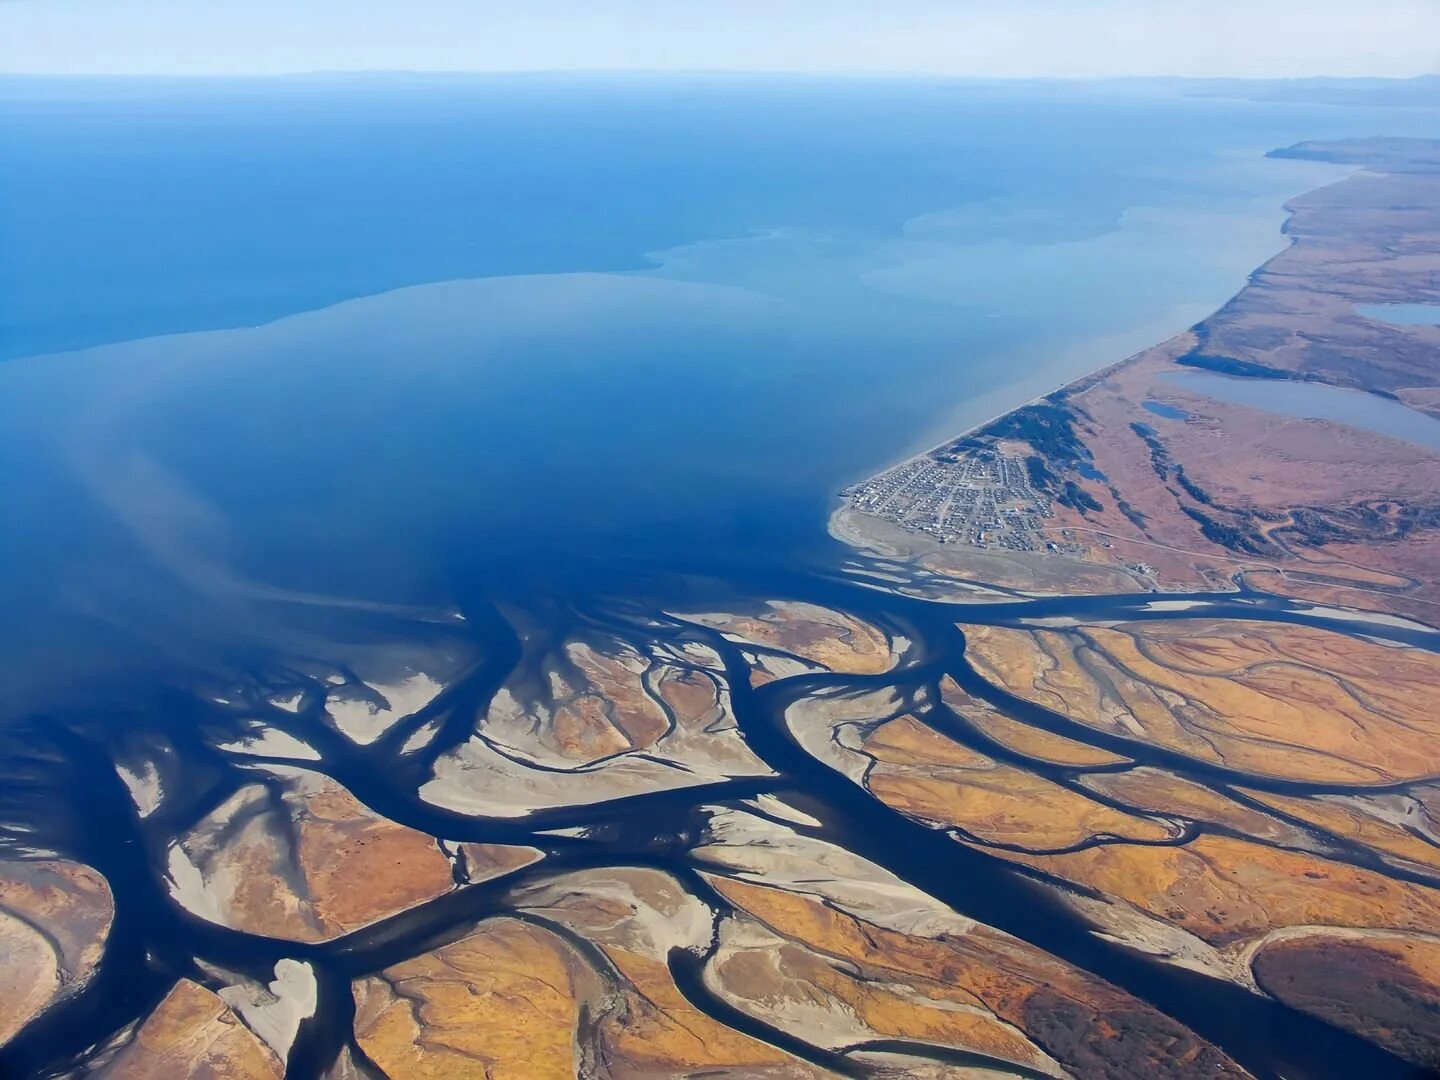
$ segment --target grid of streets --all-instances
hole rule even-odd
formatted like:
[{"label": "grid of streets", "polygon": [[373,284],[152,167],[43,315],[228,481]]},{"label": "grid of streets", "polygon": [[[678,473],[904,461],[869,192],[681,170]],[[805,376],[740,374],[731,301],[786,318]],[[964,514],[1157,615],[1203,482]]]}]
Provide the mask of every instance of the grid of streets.
[{"label": "grid of streets", "polygon": [[1039,551],[1052,547],[1046,540],[1042,522],[1051,515],[1050,500],[1033,487],[1023,459],[983,448],[958,454],[942,449],[909,460],[842,492],[856,509],[945,543],[965,544],[981,548]]}]

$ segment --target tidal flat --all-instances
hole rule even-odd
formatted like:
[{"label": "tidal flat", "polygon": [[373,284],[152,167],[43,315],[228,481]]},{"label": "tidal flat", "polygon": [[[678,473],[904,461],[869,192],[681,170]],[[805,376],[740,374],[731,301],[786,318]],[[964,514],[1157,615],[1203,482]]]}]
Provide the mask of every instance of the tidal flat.
[{"label": "tidal flat", "polygon": [[[0,383],[16,415],[0,432],[19,528],[6,534],[3,668],[13,684],[0,733],[0,935],[18,977],[0,996],[0,1072],[7,1076],[496,1077],[1412,1076],[1440,1067],[1432,1020],[1440,1001],[1440,813],[1432,520],[1384,491],[1427,453],[1344,436],[1339,450],[1370,453],[1371,514],[1306,504],[1268,518],[1237,498],[1260,453],[1236,460],[1226,403],[1156,389],[1153,353],[1074,386],[1096,403],[1066,443],[1099,449],[1048,463],[1104,509],[1071,494],[1052,552],[942,545],[834,499],[855,478],[1223,310],[1205,354],[1258,365],[1244,276],[1282,246],[1280,202],[1355,167],[1260,156],[1317,124],[1342,137],[1373,127],[1374,109],[1286,109],[1140,92],[1118,104],[1030,87],[985,98],[950,86],[800,87],[757,127],[754,88],[701,83],[649,120],[633,86],[605,88],[610,135],[633,149],[650,120],[669,130],[569,251],[508,233],[467,181],[417,200],[410,224],[464,196],[453,234],[493,242],[369,263],[334,245],[295,292],[230,292],[275,257],[260,243],[237,279],[183,282],[185,326],[91,282],[90,321],[15,326]],[[370,128],[444,111],[541,175],[571,178],[561,86],[528,84],[505,107],[552,121],[507,144],[481,86],[438,102],[408,89]],[[729,149],[705,219],[655,197],[662,180],[707,175],[698,144],[675,135],[700,109]],[[817,202],[816,138],[894,171]],[[1387,185],[1375,170],[1292,209],[1312,238]],[[1055,291],[1054,322],[1034,318],[1035,269],[1059,258],[1055,281],[1127,281],[1135,290]],[[1423,326],[1381,388],[1423,409]],[[1245,510],[1268,549],[1237,552],[1178,505],[1214,520]],[[223,92],[170,123],[224,131],[241,114]],[[134,161],[178,152],[140,115]],[[1338,385],[1367,375],[1322,350],[1308,362]],[[540,237],[573,229],[575,216],[513,215]],[[1311,290],[1334,268],[1299,256]],[[302,128],[327,107],[322,93],[293,115]],[[1190,336],[1159,350],[1166,363],[1199,347]],[[647,207],[636,237],[609,231]],[[140,228],[132,205],[107,228]]]}]

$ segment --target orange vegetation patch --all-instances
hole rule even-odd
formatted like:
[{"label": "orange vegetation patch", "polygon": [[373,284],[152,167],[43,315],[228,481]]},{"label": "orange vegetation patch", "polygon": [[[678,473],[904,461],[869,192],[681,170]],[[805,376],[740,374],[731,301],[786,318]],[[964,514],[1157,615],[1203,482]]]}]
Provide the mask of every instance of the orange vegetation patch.
[{"label": "orange vegetation patch", "polygon": [[285,1073],[280,1061],[213,992],[187,980],[180,980],[144,1023],[132,1041],[104,1072],[115,1080],[148,1080],[163,1076],[244,1080],[279,1080]]},{"label": "orange vegetation patch", "polygon": [[314,913],[327,937],[349,932],[450,891],[455,886],[449,861],[439,849],[433,838],[375,815],[341,787],[335,786],[309,800],[298,824],[300,865],[309,886]]},{"label": "orange vegetation patch", "polygon": [[106,880],[89,866],[61,860],[0,862],[0,965],[5,975],[0,980],[0,1046],[63,993],[77,989],[88,980],[101,956],[113,917],[113,900]]},{"label": "orange vegetation patch", "polygon": [[647,663],[628,649],[618,654],[603,652],[582,644],[573,644],[566,649],[569,657],[584,675],[593,691],[608,707],[610,721],[619,732],[625,744],[621,749],[646,747],[653,744],[667,729],[666,715],[644,686],[641,674]]},{"label": "orange vegetation patch", "polygon": [[[1167,1017],[1121,991],[1022,942],[979,926],[962,935],[946,934],[932,938],[904,934],[862,920],[812,898],[728,879],[713,880],[724,897],[778,935],[842,964],[855,966],[872,983],[897,984],[934,1008],[978,1007],[1016,1029],[1064,1066],[1081,1075],[1244,1076],[1243,1072],[1214,1048]],[[986,1051],[1002,1057],[1011,1050],[990,1042]],[[996,1038],[1001,1033],[992,1027],[983,1029]]]},{"label": "orange vegetation patch", "polygon": [[970,659],[981,674],[1012,692],[1087,725],[1239,769],[1281,778],[1330,783],[1387,783],[1424,777],[1440,771],[1440,718],[1433,709],[1434,686],[1440,685],[1440,657],[1417,649],[1388,647],[1329,631],[1273,623],[1178,621],[1143,622],[1116,627],[1084,626],[1064,631],[966,627]]},{"label": "orange vegetation patch", "polygon": [[388,1076],[461,1080],[570,1080],[576,1075],[575,1038],[580,1013],[578,973],[580,964],[569,948],[552,933],[513,919],[491,919],[461,940],[393,966],[356,984],[356,1037],[363,1050]]},{"label": "orange vegetation patch", "polygon": [[[1249,796],[1291,816],[1316,826],[1338,837],[1358,843],[1389,856],[1424,867],[1440,870],[1440,846],[1367,811],[1361,802],[1332,797],[1299,798],[1249,790]],[[1439,804],[1436,794],[1432,791],[1429,799]]]},{"label": "orange vegetation patch", "polygon": [[721,704],[718,686],[713,678],[700,672],[677,668],[666,668],[658,679],[657,692],[666,705],[675,713],[678,724],[683,727],[710,722],[718,718]]},{"label": "orange vegetation patch", "polygon": [[966,693],[948,675],[939,683],[943,702],[973,727],[1010,750],[1047,763],[1070,766],[1095,766],[1121,763],[1129,759],[1074,739],[1064,737],[1011,718],[988,704]]},{"label": "orange vegetation patch", "polygon": [[1218,946],[1289,926],[1332,926],[1440,932],[1440,891],[1390,879],[1374,871],[1228,837],[1205,834],[1182,846],[1109,845],[1072,853],[1043,856],[1002,852],[997,854],[1128,903]]},{"label": "orange vegetation patch", "polygon": [[678,990],[665,963],[616,946],[607,946],[604,951],[633,989],[626,1009],[607,1015],[598,1032],[606,1050],[605,1056],[619,1074],[638,1076],[681,1076],[714,1069],[744,1069],[746,1076],[814,1075],[814,1070],[805,1067],[783,1052],[722,1025],[691,1005]]},{"label": "orange vegetation patch", "polygon": [[725,613],[695,615],[689,617],[718,629],[732,639],[781,651],[835,672],[855,674],[877,674],[889,670],[893,662],[889,640],[880,630],[844,613],[806,603],[785,601],[768,603],[765,611],[757,615]]},{"label": "orange vegetation patch", "polygon": [[[384,818],[363,805],[350,792],[326,777],[306,773],[277,798],[258,785],[243,790],[179,841],[201,881],[176,890],[177,898],[201,915],[245,932],[309,942],[331,940],[420,905],[456,889],[455,870],[436,838]],[[460,844],[469,882],[493,877],[535,860],[534,849]]]},{"label": "orange vegetation patch", "polygon": [[903,716],[879,726],[865,741],[862,748],[876,762],[866,775],[866,786],[877,798],[905,814],[962,830],[979,841],[1039,850],[1069,847],[1100,835],[1158,841],[1168,838],[1172,831],[1162,823],[1126,814],[1035,774],[992,760],[930,730],[911,716]]},{"label": "orange vegetation patch", "polygon": [[587,764],[633,750],[650,748],[669,731],[669,718],[647,681],[659,669],[634,646],[614,638],[597,638],[593,640],[568,640],[561,649],[535,657],[493,699],[482,722],[486,737],[508,745],[527,756],[558,765]]},{"label": "orange vegetation patch", "polygon": [[1205,786],[1163,770],[1146,767],[1137,767],[1123,772],[1094,774],[1081,779],[1084,786],[1136,808],[1197,821],[1224,825],[1251,836],[1269,841],[1294,843],[1298,838],[1296,829]]},{"label": "orange vegetation patch", "polygon": [[1406,937],[1310,935],[1283,939],[1267,944],[1255,957],[1254,970],[1259,985],[1277,999],[1379,1044],[1430,1073],[1440,1072],[1440,971],[1440,941]]}]

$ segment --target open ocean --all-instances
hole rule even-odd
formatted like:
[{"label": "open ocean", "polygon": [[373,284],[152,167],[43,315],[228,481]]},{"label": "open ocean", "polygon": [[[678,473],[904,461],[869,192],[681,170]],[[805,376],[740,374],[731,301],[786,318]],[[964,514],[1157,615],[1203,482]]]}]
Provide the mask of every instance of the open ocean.
[{"label": "open ocean", "polygon": [[[1269,998],[1129,948],[1003,860],[883,804],[793,733],[785,711],[806,694],[869,694],[883,680],[900,708],[936,700],[940,676],[1039,731],[1070,721],[990,685],[968,662],[960,622],[1234,619],[1353,630],[1342,612],[1251,592],[1063,596],[962,607],[886,591],[846,571],[855,555],[825,531],[838,489],[919,448],[1184,329],[1225,301],[1282,243],[1285,199],[1343,175],[1341,169],[1263,156],[1300,139],[1433,132],[1436,110],[1195,98],[1178,84],[990,84],[905,80],[373,76],[236,81],[0,80],[0,861],[48,851],[89,865],[110,884],[115,915],[93,978],[0,1048],[0,1075],[55,1076],[148,1014],[182,976],[265,984],[298,956],[317,994],[286,1061],[289,1078],[326,1077],[342,1052],[362,1063],[352,984],[509,907],[512,878],[455,892],[324,944],[238,931],[179,901],[175,840],[283,767],[246,749],[260,718],[375,813],[434,838],[536,847],[538,877],[603,866],[655,868],[703,899],[698,845],[720,802],[776,790],[815,816],[804,829],[975,919],[1088,971],[1187,1025],[1258,1077],[1410,1077],[1408,1066],[1376,1046]],[[516,671],[536,680],[566,645],[593,637],[653,658],[716,649],[715,686],[758,773],[556,803],[527,816],[459,812],[426,796]],[[886,676],[811,674],[752,686],[751,659],[717,631],[666,613],[744,610],[775,597],[832,606],[907,644],[905,661]],[[411,656],[460,667],[435,700],[368,745],[344,737],[326,716],[329,696]],[[675,947],[666,962],[679,992],[702,1014],[851,1076],[869,1067],[749,1016],[709,985],[706,955]],[[1307,788],[1091,730],[1090,738],[1187,782]],[[1069,769],[1010,751],[939,706],[924,708],[937,733],[1070,784]],[[1437,634],[1406,622],[1367,623],[1367,637],[1434,650]],[[475,796],[522,798],[531,773],[517,750],[518,780],[474,772]],[[987,1055],[920,1047],[938,1063],[994,1063]],[[1035,1021],[1062,1035],[1087,1004]],[[160,804],[142,810],[129,784],[152,783]]]},{"label": "open ocean", "polygon": [[7,80],[0,84],[0,411],[8,525],[0,536],[0,668],[23,709],[105,672],[265,637],[309,596],[446,606],[462,578],[538,593],[624,592],[633,575],[727,574],[739,559],[785,566],[834,558],[823,528],[836,489],[888,462],[1190,325],[1221,303],[1281,244],[1284,200],[1342,174],[1331,167],[1262,156],[1297,139],[1433,131],[1435,110],[1220,100],[1148,83],[1075,85],[696,77],[419,77],[394,75],[243,80]]}]

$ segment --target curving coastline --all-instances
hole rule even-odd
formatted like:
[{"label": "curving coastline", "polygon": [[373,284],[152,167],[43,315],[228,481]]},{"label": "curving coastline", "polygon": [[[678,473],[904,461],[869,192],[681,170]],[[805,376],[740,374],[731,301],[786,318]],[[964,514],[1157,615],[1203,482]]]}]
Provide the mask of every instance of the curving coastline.
[{"label": "curving coastline", "polygon": [[1422,304],[1440,299],[1440,143],[1431,140],[1371,139],[1304,144],[1271,154],[1357,166],[1352,176],[1291,201],[1285,231],[1291,244],[1253,273],[1245,287],[1213,315],[1180,335],[1037,399],[848,490],[832,529],[840,538],[914,556],[923,567],[963,576],[967,560],[997,554],[1029,569],[1031,588],[1056,588],[1054,556],[1108,573],[1080,573],[1076,591],[1093,591],[1106,576],[1119,589],[1138,581],[1165,590],[1232,587],[1238,581],[1279,594],[1403,614],[1433,622],[1440,614],[1440,451],[1367,419],[1357,406],[1345,420],[1310,419],[1286,402],[1285,386],[1329,388],[1343,416],[1346,390],[1374,396],[1440,418],[1440,327],[1386,322],[1372,314],[1390,304]]},{"label": "curving coastline", "polygon": [[[345,609],[329,638],[253,650],[201,678],[173,678],[0,731],[0,920],[19,977],[0,993],[0,1073],[9,1076],[479,1077],[864,1076],[1410,1077],[1440,1069],[1433,1019],[1440,1003],[1440,636],[1425,615],[1431,535],[1418,492],[1375,519],[1321,501],[1322,481],[1364,484],[1362,449],[1402,462],[1391,438],[1259,415],[1174,388],[1163,377],[1199,346],[1193,335],[1133,358],[946,444],[956,466],[975,454],[1003,486],[999,457],[1021,461],[1016,491],[1047,500],[1060,551],[929,543],[870,514],[882,543],[828,565],[739,571],[728,581],[644,573],[596,592],[499,599],[479,585],[456,596],[457,620]],[[1326,225],[1394,182],[1429,197],[1431,172],[1381,171],[1297,209],[1299,265],[1277,258],[1206,328],[1207,353],[1341,383],[1338,361],[1258,333],[1255,319],[1288,318],[1307,266],[1374,265]],[[1268,446],[1311,446],[1315,485],[1224,487],[1225,455],[1246,432],[1251,473]],[[1233,550],[1184,511],[1239,530],[1242,515],[1274,550]],[[1420,359],[1384,391],[1424,404]],[[1395,295],[1409,284],[1366,279],[1323,295]],[[1318,537],[1319,523],[1378,533]]]}]

